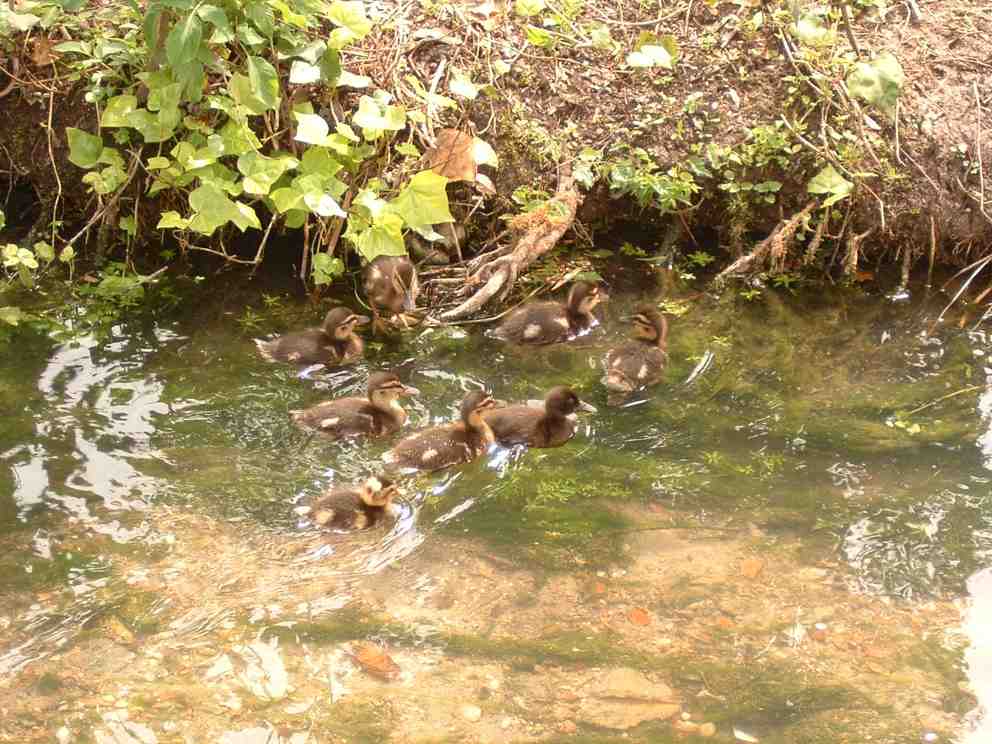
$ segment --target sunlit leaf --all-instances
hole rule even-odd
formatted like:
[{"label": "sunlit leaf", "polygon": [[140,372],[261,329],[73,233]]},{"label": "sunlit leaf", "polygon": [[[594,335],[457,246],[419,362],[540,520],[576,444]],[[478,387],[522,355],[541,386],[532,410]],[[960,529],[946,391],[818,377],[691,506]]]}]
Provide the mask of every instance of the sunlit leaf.
[{"label": "sunlit leaf", "polygon": [[528,25],[525,30],[527,41],[531,44],[540,48],[548,48],[554,45],[554,36],[545,29],[531,25]]},{"label": "sunlit leaf", "polygon": [[301,209],[304,205],[303,198],[303,194],[295,188],[289,187],[283,187],[272,192],[270,196],[278,212],[282,214],[294,209]]},{"label": "sunlit leaf", "polygon": [[0,322],[13,326],[18,326],[21,321],[25,320],[27,316],[25,314],[20,308],[13,306],[6,306],[4,307],[0,307]]},{"label": "sunlit leaf", "polygon": [[371,84],[371,78],[361,75],[354,74],[346,70],[342,70],[339,75],[336,83],[338,87],[349,87],[357,89],[363,89],[368,88]]},{"label": "sunlit leaf", "polygon": [[820,12],[806,12],[801,15],[791,29],[794,36],[802,43],[811,46],[827,46],[833,43],[836,35],[834,30],[826,25]]},{"label": "sunlit leaf", "polygon": [[200,5],[197,9],[197,14],[204,20],[212,24],[214,28],[214,33],[209,37],[209,42],[213,44],[225,44],[235,38],[234,33],[226,13],[220,8],[211,4]]},{"label": "sunlit leaf", "polygon": [[298,59],[293,61],[290,71],[289,82],[293,84],[311,84],[320,81],[321,77],[321,71],[320,67]]},{"label": "sunlit leaf", "polygon": [[364,230],[353,238],[357,248],[366,261],[370,261],[380,255],[391,255],[402,256],[407,254],[402,234],[403,219],[397,214],[384,213],[376,224]]},{"label": "sunlit leaf", "polygon": [[659,67],[672,70],[679,54],[677,43],[674,37],[669,34],[647,43],[643,43],[627,56],[627,64],[632,67]]},{"label": "sunlit leaf", "polygon": [[854,184],[843,177],[832,165],[828,164],[810,181],[807,187],[808,192],[814,194],[823,194],[830,195],[824,201],[822,206],[827,207],[847,197],[853,189]]},{"label": "sunlit leaf", "polygon": [[242,155],[238,158],[237,165],[239,172],[245,176],[243,184],[245,193],[259,195],[264,195],[268,194],[272,186],[284,173],[297,167],[298,161],[294,158],[288,156],[276,157],[267,157],[257,152],[250,152]]},{"label": "sunlit leaf", "polygon": [[190,229],[205,235],[211,235],[219,227],[231,222],[243,231],[250,227],[260,229],[261,225],[256,214],[248,205],[232,201],[224,191],[217,185],[209,183],[201,186],[190,193],[189,202],[195,213],[189,222]]},{"label": "sunlit leaf", "polygon": [[452,94],[458,96],[472,100],[478,96],[479,91],[479,87],[472,82],[468,77],[462,74],[455,74],[449,84],[449,88]]},{"label": "sunlit leaf", "polygon": [[55,259],[55,253],[54,248],[49,242],[40,241],[33,244],[34,255],[41,259],[46,263],[49,263]]},{"label": "sunlit leaf", "polygon": [[367,140],[374,140],[381,136],[384,130],[397,131],[403,129],[406,124],[405,112],[401,106],[383,105],[370,96],[361,96],[358,109],[353,116],[353,123],[362,129]]},{"label": "sunlit leaf", "polygon": [[370,32],[372,25],[365,13],[364,2],[354,1],[338,0],[331,4],[327,12],[327,18],[339,27],[333,30],[328,41],[329,45],[336,49],[340,49],[348,44],[363,38]]},{"label": "sunlit leaf", "polygon": [[276,71],[270,62],[260,57],[253,56],[248,58],[248,70],[252,93],[266,106],[266,110],[275,109],[279,103],[279,84]]},{"label": "sunlit leaf", "polygon": [[851,94],[876,106],[883,111],[890,114],[894,112],[896,102],[900,95],[904,81],[904,72],[898,60],[889,52],[884,52],[869,63],[858,62],[847,78],[847,84]]},{"label": "sunlit leaf", "polygon": [[320,286],[331,283],[336,277],[341,276],[344,272],[344,264],[339,258],[331,256],[325,252],[320,252],[312,257],[312,278],[315,285]]},{"label": "sunlit leaf", "polygon": [[546,4],[545,0],[515,0],[514,8],[517,15],[524,17],[532,17],[541,13],[546,8]]},{"label": "sunlit leaf", "polygon": [[128,117],[137,107],[137,98],[132,95],[119,95],[108,100],[102,113],[100,122],[102,127],[107,128],[123,127],[130,126]]},{"label": "sunlit leaf", "polygon": [[194,57],[198,53],[202,38],[202,23],[199,16],[193,13],[189,13],[179,19],[170,32],[166,40],[166,54],[170,65],[175,66]]},{"label": "sunlit leaf", "polygon": [[318,115],[312,114],[294,113],[297,120],[297,129],[294,138],[298,141],[315,145],[321,145],[325,144],[329,133],[329,127],[326,121]]},{"label": "sunlit leaf", "polygon": [[81,168],[91,168],[99,162],[99,157],[103,147],[103,142],[101,137],[86,132],[77,128],[69,127],[66,131],[70,151],[69,156],[69,161]]},{"label": "sunlit leaf", "polygon": [[429,170],[418,172],[389,204],[390,211],[401,216],[407,225],[422,227],[440,223],[454,222],[450,212],[446,188],[448,179]]}]

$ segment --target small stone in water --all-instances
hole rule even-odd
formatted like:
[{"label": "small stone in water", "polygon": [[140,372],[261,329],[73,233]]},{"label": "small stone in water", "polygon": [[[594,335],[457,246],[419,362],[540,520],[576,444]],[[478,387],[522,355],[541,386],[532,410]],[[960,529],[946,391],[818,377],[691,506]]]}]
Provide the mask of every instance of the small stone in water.
[{"label": "small stone in water", "polygon": [[461,710],[462,716],[467,720],[471,722],[478,722],[482,716],[482,711],[478,706],[472,705],[464,705]]}]

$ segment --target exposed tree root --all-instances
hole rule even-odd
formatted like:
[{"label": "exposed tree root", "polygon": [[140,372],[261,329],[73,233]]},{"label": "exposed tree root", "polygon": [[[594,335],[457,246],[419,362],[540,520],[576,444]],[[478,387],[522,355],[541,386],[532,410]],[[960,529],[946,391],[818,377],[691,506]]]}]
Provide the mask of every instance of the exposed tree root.
[{"label": "exposed tree root", "polygon": [[812,200],[801,211],[795,214],[787,220],[780,221],[769,236],[759,242],[751,252],[743,256],[726,268],[716,277],[715,282],[718,286],[726,282],[728,278],[751,272],[755,264],[761,264],[767,261],[773,270],[781,271],[784,266],[784,258],[797,231],[818,202]]},{"label": "exposed tree root", "polygon": [[501,256],[502,251],[488,255],[486,261],[466,280],[470,287],[483,283],[470,297],[456,307],[440,315],[442,321],[460,320],[478,311],[497,295],[505,297],[513,286],[518,276],[538,258],[553,248],[573,223],[582,198],[575,185],[570,165],[561,166],[559,181],[555,197],[539,208],[515,219],[510,228],[521,234],[512,250]]}]

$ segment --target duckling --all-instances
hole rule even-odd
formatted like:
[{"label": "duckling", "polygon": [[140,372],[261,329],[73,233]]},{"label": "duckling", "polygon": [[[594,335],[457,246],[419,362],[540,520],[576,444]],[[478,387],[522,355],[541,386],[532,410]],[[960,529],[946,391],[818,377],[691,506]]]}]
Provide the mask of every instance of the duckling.
[{"label": "duckling", "polygon": [[362,356],[364,349],[364,343],[354,332],[355,326],[369,323],[369,317],[358,315],[343,307],[339,307],[328,311],[321,327],[283,335],[270,340],[255,339],[260,354],[268,361],[280,361],[304,364],[346,364],[356,360]]},{"label": "duckling", "polygon": [[603,384],[611,391],[628,394],[638,388],[656,384],[661,380],[668,357],[667,350],[668,323],[663,314],[651,306],[642,306],[637,309],[634,315],[626,319],[633,323],[634,338],[609,351],[604,361],[605,375],[602,379]]},{"label": "duckling", "polygon": [[495,440],[492,430],[482,417],[482,412],[494,406],[493,400],[486,392],[474,391],[466,395],[460,407],[460,422],[429,428],[406,437],[383,456],[384,461],[390,465],[421,470],[432,471],[471,461],[487,449]]},{"label": "duckling", "polygon": [[389,256],[384,255],[376,257],[365,269],[364,288],[370,304],[377,329],[380,325],[379,312],[385,311],[399,318],[406,326],[407,314],[415,310],[417,297],[419,293],[419,280],[415,266],[407,256]]},{"label": "duckling", "polygon": [[389,372],[377,372],[368,377],[367,398],[349,397],[322,402],[309,408],[290,412],[292,420],[299,425],[314,428],[335,438],[351,436],[367,436],[378,437],[397,432],[407,420],[407,415],[399,401],[400,396],[418,395],[420,391],[411,386],[404,385],[396,374]]},{"label": "duckling", "polygon": [[496,440],[502,444],[526,444],[532,447],[544,448],[561,446],[575,435],[574,413],[578,411],[597,412],[594,407],[582,401],[568,386],[556,386],[548,392],[541,407],[526,405],[515,405],[493,409],[484,413],[483,418],[493,431]]},{"label": "duckling", "polygon": [[321,527],[349,530],[361,530],[374,526],[385,518],[387,508],[399,493],[399,487],[388,479],[381,477],[370,477],[357,487],[331,488],[315,500],[310,507],[303,510],[315,524]]},{"label": "duckling", "polygon": [[512,312],[493,333],[498,338],[521,344],[548,344],[565,341],[591,326],[596,321],[591,311],[606,296],[597,285],[583,281],[577,281],[571,287],[565,303],[553,302],[530,303]]}]

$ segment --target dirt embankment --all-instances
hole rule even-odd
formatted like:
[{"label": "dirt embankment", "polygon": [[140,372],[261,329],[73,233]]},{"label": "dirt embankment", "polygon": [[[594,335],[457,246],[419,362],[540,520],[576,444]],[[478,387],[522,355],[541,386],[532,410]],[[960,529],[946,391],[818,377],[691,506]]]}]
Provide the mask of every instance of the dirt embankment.
[{"label": "dirt embankment", "polygon": [[[661,175],[676,167],[692,174],[699,191],[677,210],[684,227],[716,226],[731,260],[811,201],[806,184],[828,163],[835,163],[858,180],[852,195],[838,203],[820,238],[836,239],[834,258],[851,266],[851,237],[858,236],[852,260],[907,257],[912,261],[958,263],[981,256],[992,248],[992,60],[992,7],[984,0],[925,3],[914,19],[916,2],[890,5],[884,12],[856,1],[846,28],[841,3],[820,20],[833,40],[814,49],[789,36],[796,19],[786,5],[760,1],[727,3],[716,1],[655,8],[639,2],[564,4],[556,16],[553,5],[526,19],[514,3],[417,3],[368,9],[376,28],[357,51],[345,54],[345,66],[403,99],[410,75],[443,91],[454,68],[492,85],[462,109],[444,111],[436,125],[471,127],[493,145],[502,161],[495,179],[498,193],[468,219],[495,231],[496,216],[517,209],[508,196],[519,185],[555,190],[555,165],[573,160],[586,146],[601,151],[606,163],[648,157]],[[23,213],[45,220],[58,193],[67,225],[78,221],[92,206],[79,171],[66,160],[65,126],[90,128],[96,112],[82,98],[80,84],[68,82],[57,53],[39,54],[38,38],[59,33],[56,28],[6,42],[0,56],[0,189],[23,210],[27,193],[43,208]],[[842,83],[857,53],[865,62],[886,51],[897,57],[905,76],[894,118],[856,101]],[[617,195],[600,180],[578,214],[579,221],[595,228],[619,213],[652,220],[658,211],[639,208],[629,191],[622,205],[610,200]],[[632,49],[670,35],[678,48],[673,69],[630,67],[627,56]],[[735,189],[741,183],[781,183],[773,200]],[[528,25],[551,32],[556,39],[546,48],[528,42]],[[156,203],[144,198],[142,206],[151,236]],[[774,129],[782,138],[778,145],[765,136]],[[145,188],[141,175],[129,188]],[[711,145],[724,150],[714,161]]]}]

